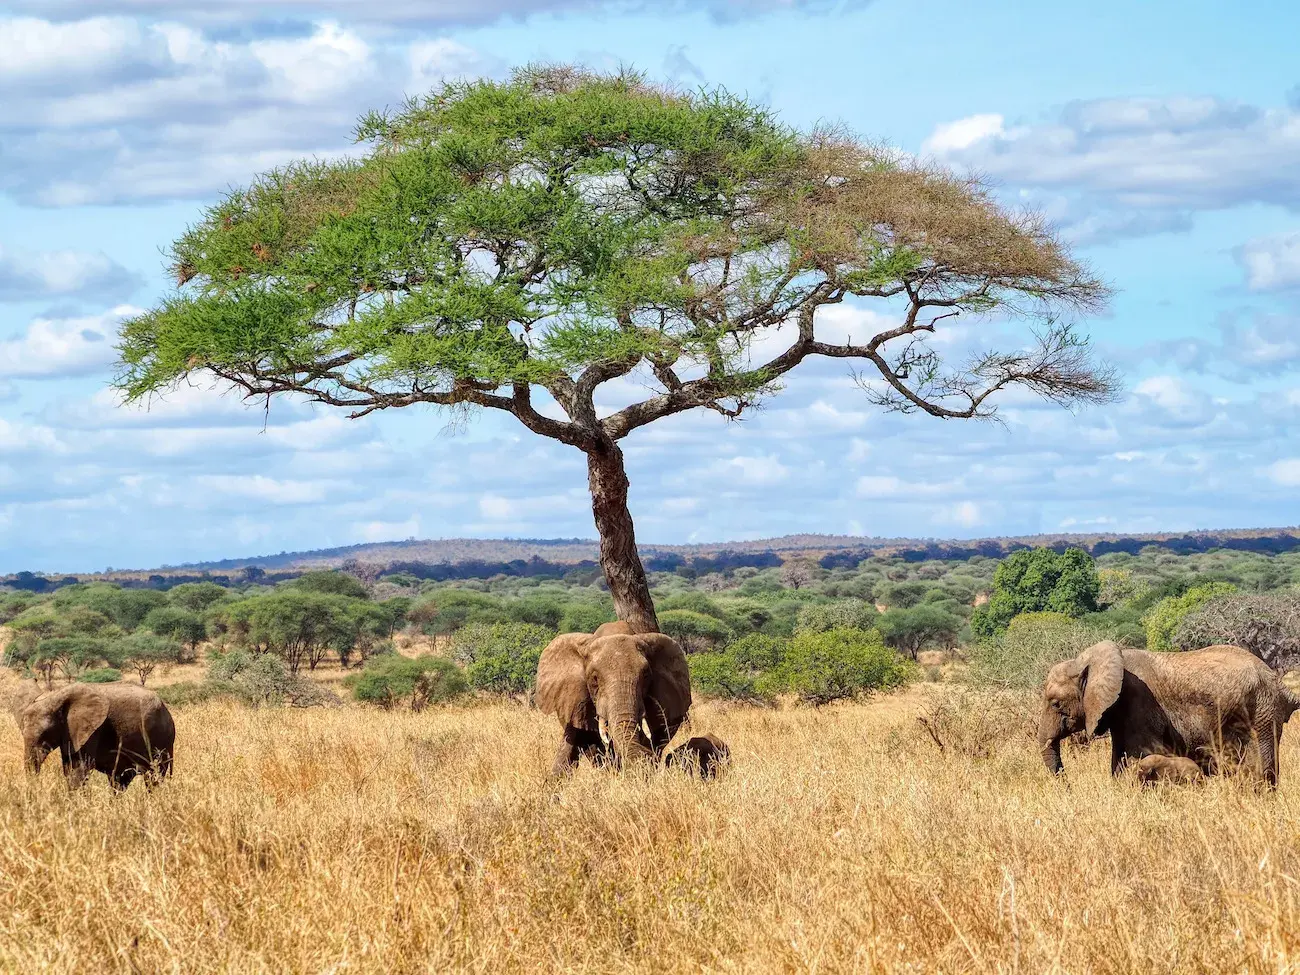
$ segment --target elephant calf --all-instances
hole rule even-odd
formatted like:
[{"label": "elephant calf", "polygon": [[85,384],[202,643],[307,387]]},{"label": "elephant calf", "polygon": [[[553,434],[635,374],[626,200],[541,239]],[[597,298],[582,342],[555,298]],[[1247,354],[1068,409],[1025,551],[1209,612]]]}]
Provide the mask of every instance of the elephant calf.
[{"label": "elephant calf", "polygon": [[26,763],[31,771],[38,772],[51,751],[59,751],[70,786],[81,786],[91,769],[105,772],[114,788],[125,789],[136,776],[143,773],[151,785],[171,773],[176,730],[170,713],[156,693],[134,684],[74,684],[36,696],[17,715],[24,739]]},{"label": "elephant calf", "polygon": [[1110,733],[1112,746],[1112,774],[1117,774],[1126,762],[1159,755],[1191,759],[1203,772],[1218,769],[1225,751],[1230,758],[1241,759],[1257,741],[1261,772],[1270,787],[1277,787],[1278,751],[1284,724],[1300,704],[1274,671],[1245,649],[1222,645],[1190,652],[1154,653],[1123,647],[1106,640],[1053,667],[1045,681],[1038,737],[1045,763],[1054,774],[1062,770],[1060,742],[1068,736],[1083,730],[1090,737]]},{"label": "elephant calf", "polygon": [[1160,755],[1148,755],[1140,760],[1137,765],[1138,780],[1144,785],[1154,785],[1160,782],[1169,782],[1179,784],[1190,784],[1203,780],[1205,776],[1200,766],[1192,760],[1184,757]]},{"label": "elephant calf", "polygon": [[707,734],[691,738],[667,755],[666,764],[683,768],[691,772],[697,772],[703,779],[715,778],[720,765],[730,760],[730,754],[727,745],[715,735]]}]

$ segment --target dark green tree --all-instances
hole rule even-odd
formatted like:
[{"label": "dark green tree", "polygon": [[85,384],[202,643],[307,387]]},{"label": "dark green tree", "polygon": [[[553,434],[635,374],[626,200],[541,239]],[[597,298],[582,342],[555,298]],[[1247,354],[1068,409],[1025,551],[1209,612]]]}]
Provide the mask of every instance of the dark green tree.
[{"label": "dark green tree", "polygon": [[963,619],[934,603],[922,603],[909,608],[889,610],[879,616],[876,626],[886,644],[908,655],[914,661],[921,650],[931,646],[947,649],[953,646],[964,624]]},{"label": "dark green tree", "polygon": [[[345,410],[352,417],[418,404],[506,412],[532,432],[582,450],[586,458],[601,564],[619,617],[648,632],[659,626],[635,540],[621,440],[650,424],[695,408],[736,419],[781,387],[785,375],[816,356],[848,360],[875,376],[863,392],[881,407],[947,418],[988,417],[998,392],[1019,385],[1060,404],[1105,400],[1114,387],[1066,316],[1103,305],[1107,289],[1073,260],[1041,219],[1003,211],[980,185],[837,132],[791,130],[765,109],[722,91],[684,93],[658,88],[633,73],[602,75],[562,67],[524,69],[507,80],[453,81],[391,113],[370,114],[358,127],[364,156],[287,166],[227,195],[172,246],[173,266],[181,291],[121,327],[119,387],[131,401],[167,392],[190,377],[213,377],[253,398],[288,394]],[[1042,322],[1033,341],[947,364],[926,340],[959,313],[981,314],[1008,309]],[[848,299],[878,300],[891,326],[844,343],[818,334],[818,310]],[[594,403],[601,385],[631,374],[654,390],[603,417]],[[786,347],[764,360],[754,350],[779,328]]]},{"label": "dark green tree", "polygon": [[993,578],[994,587],[988,603],[976,610],[971,619],[971,629],[979,637],[989,637],[1004,632],[1011,619],[1022,613],[1049,611],[1076,618],[1097,611],[1100,592],[1100,580],[1092,557],[1080,549],[1069,549],[1059,554],[1047,547],[1015,551],[998,565]]}]

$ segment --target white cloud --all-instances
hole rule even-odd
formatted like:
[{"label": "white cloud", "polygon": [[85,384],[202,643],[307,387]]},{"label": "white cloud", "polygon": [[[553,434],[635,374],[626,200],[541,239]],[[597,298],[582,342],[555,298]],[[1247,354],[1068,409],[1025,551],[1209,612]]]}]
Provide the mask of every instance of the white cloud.
[{"label": "white cloud", "polygon": [[354,536],[365,542],[382,542],[421,536],[421,523],[419,517],[413,517],[404,521],[373,521],[357,523],[352,526]]},{"label": "white cloud", "polygon": [[260,475],[245,476],[231,475],[205,475],[195,478],[195,482],[200,491],[206,491],[222,497],[275,505],[293,505],[319,503],[326,499],[326,485],[319,482],[309,482],[290,480],[280,480]]},{"label": "white cloud", "polygon": [[1210,97],[1177,96],[1165,98],[1116,98],[1070,103],[1053,119],[1009,126],[994,115],[973,116],[936,126],[925,146],[945,162],[967,167],[1020,190],[1023,200],[1055,213],[1072,234],[1094,239],[1186,228],[1192,212],[1261,203],[1300,209],[1300,111],[1293,107],[1263,108]]},{"label": "white cloud", "polygon": [[748,486],[767,486],[782,483],[790,476],[790,468],[783,464],[776,454],[750,456],[737,456],[716,461],[707,468],[705,474],[727,482],[738,481]]},{"label": "white cloud", "polygon": [[1292,458],[1277,461],[1265,469],[1266,476],[1275,483],[1285,487],[1300,487],[1300,459]]},{"label": "white cloud", "polygon": [[23,335],[0,342],[0,376],[16,378],[57,378],[90,374],[101,371],[115,360],[114,344],[117,325],[124,319],[143,311],[130,306],[119,306],[97,316],[58,319],[38,318],[31,323]]},{"label": "white cloud", "polygon": [[141,283],[138,277],[104,254],[71,250],[25,253],[0,246],[0,301],[30,301],[49,298],[85,298],[111,301],[128,295]]},{"label": "white cloud", "polygon": [[1246,274],[1248,286],[1253,290],[1262,291],[1284,289],[1300,286],[1300,232],[1292,232],[1254,238],[1238,249],[1236,256]]},{"label": "white cloud", "polygon": [[968,500],[958,502],[940,509],[936,514],[935,519],[936,524],[957,526],[963,529],[968,529],[978,526],[986,520],[979,504]]}]

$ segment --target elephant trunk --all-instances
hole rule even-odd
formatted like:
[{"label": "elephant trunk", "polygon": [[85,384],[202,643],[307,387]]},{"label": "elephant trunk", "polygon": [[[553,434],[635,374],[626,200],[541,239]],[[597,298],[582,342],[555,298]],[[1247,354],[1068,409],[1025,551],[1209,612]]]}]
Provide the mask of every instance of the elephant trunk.
[{"label": "elephant trunk", "polygon": [[639,717],[631,712],[625,712],[612,717],[608,724],[608,734],[614,750],[621,762],[637,759],[653,760],[653,752],[649,747],[641,728]]},{"label": "elephant trunk", "polygon": [[1038,734],[1041,756],[1050,774],[1057,775],[1063,771],[1063,764],[1061,756],[1061,741],[1064,736],[1061,721],[1050,713],[1044,715],[1040,723]]},{"label": "elephant trunk", "polygon": [[38,773],[45,760],[48,755],[49,750],[37,745],[27,746],[25,750],[25,765],[29,772],[34,773]]}]

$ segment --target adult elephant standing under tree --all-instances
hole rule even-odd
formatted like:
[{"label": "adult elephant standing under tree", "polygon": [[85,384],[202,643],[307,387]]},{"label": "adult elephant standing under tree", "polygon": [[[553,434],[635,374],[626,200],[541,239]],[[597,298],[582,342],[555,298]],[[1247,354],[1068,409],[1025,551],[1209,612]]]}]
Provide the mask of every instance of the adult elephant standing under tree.
[{"label": "adult elephant standing under tree", "polygon": [[1278,780],[1278,751],[1284,724],[1300,703],[1272,669],[1246,650],[1230,646],[1217,646],[1195,651],[1162,654],[1126,648],[1106,640],[1053,667],[1045,680],[1038,738],[1047,768],[1054,773],[1062,772],[1061,740],[1082,730],[1090,737],[1110,733],[1112,744],[1112,773],[1117,774],[1126,762],[1155,754],[1192,758],[1207,774],[1217,770],[1225,757],[1240,762],[1257,741],[1262,775],[1272,788]]},{"label": "adult elephant standing under tree", "polygon": [[[683,652],[674,640],[660,634],[632,634],[630,624],[619,622],[602,625],[594,635],[572,633],[559,635],[544,649],[539,662],[535,700],[539,709],[558,718],[564,735],[552,771],[560,775],[578,763],[583,754],[594,762],[659,759],[685,719],[691,703],[689,671]],[[601,735],[602,724],[612,746],[612,756]],[[643,720],[650,730],[648,738],[642,726]]]},{"label": "adult elephant standing under tree", "polygon": [[[979,184],[832,130],[803,133],[780,124],[769,110],[722,91],[682,92],[654,86],[635,73],[600,74],[569,67],[531,67],[505,80],[452,81],[398,110],[362,119],[358,138],[372,147],[364,157],[295,163],[226,196],[171,247],[173,272],[183,291],[121,326],[119,387],[132,402],[169,391],[188,378],[217,379],[260,401],[281,393],[344,409],[353,417],[418,404],[501,410],[531,431],[584,452],[602,566],[619,617],[641,633],[659,629],[628,506],[629,484],[620,441],[649,424],[695,408],[736,419],[783,385],[785,375],[816,356],[849,360],[876,377],[861,388],[877,406],[945,418],[990,417],[995,394],[1018,385],[1061,405],[1105,401],[1116,389],[1110,370],[1095,363],[1069,316],[1103,307],[1108,290],[1073,259],[1040,218],[1003,210]],[[1034,336],[949,364],[926,342],[959,314],[985,316],[1002,308],[1041,323]],[[877,303],[890,326],[852,338],[828,335],[817,312],[848,299]],[[599,387],[617,379],[624,394],[645,386],[651,392],[602,415],[595,404]]]}]

